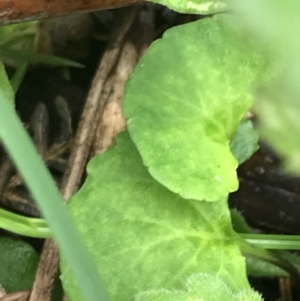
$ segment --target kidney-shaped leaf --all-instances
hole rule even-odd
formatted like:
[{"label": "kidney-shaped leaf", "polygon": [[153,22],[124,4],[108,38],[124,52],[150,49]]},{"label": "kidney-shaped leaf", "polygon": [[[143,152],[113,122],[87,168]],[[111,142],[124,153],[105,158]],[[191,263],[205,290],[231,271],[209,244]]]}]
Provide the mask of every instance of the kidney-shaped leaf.
[{"label": "kidney-shaped leaf", "polygon": [[[244,259],[240,254],[235,235],[231,227],[230,217],[226,201],[216,202],[200,202],[182,199],[179,195],[173,193],[157,182],[150,176],[127,132],[119,136],[116,145],[105,153],[93,159],[88,167],[89,176],[82,189],[72,199],[68,204],[85,241],[98,266],[99,272],[112,300],[130,301],[135,294],[143,290],[164,288],[169,289],[182,289],[185,281],[191,274],[201,272],[212,273],[221,277],[233,290],[237,291],[248,287]],[[65,262],[62,262],[63,280],[64,287],[71,301],[80,300],[78,293]]]},{"label": "kidney-shaped leaf", "polygon": [[128,128],[131,136],[152,176],[169,189],[185,198],[199,200],[216,201],[238,188],[236,173],[237,162],[230,151],[230,141],[241,119],[252,104],[251,85],[266,74],[266,62],[258,51],[238,35],[231,16],[216,16],[168,30],[162,39],[154,42],[133,73],[128,83],[125,95],[124,111],[128,119]]}]

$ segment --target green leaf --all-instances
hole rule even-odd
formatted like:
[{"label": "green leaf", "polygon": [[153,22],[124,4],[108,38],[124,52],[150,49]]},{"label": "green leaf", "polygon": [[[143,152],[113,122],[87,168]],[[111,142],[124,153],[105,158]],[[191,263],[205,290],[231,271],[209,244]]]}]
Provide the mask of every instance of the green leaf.
[{"label": "green leaf", "polygon": [[0,50],[0,57],[3,58],[11,58],[20,61],[37,62],[52,65],[66,66],[73,67],[83,68],[84,66],[81,64],[61,57],[50,55],[37,53],[33,51],[27,50],[23,50],[14,49],[7,47],[1,47]]},{"label": "green leaf", "polygon": [[7,47],[11,47],[14,46],[18,44],[19,49],[27,49],[28,45],[28,43],[30,44],[36,34],[38,30],[38,22],[36,21],[33,21],[29,22],[23,22],[14,24],[4,25],[0,26],[0,50],[3,46]]},{"label": "green leaf", "polygon": [[[17,45],[20,47],[19,50],[22,49],[26,49],[29,47],[27,46],[33,43],[35,35],[33,33],[31,34],[27,34],[17,35],[12,36],[6,41],[2,41],[0,45],[0,49],[2,47],[11,48],[16,46]],[[18,45],[21,44],[21,46]]]},{"label": "green leaf", "polygon": [[300,124],[298,117],[300,113],[300,91],[298,79],[300,76],[300,61],[299,57],[300,43],[298,38],[300,23],[300,2],[296,0],[282,1],[263,0],[243,1],[232,0],[239,12],[244,15],[242,26],[246,24],[249,30],[245,33],[255,36],[257,43],[260,47],[268,47],[273,54],[273,63],[277,70],[277,74],[273,80],[265,85],[257,92],[258,100],[256,105],[256,109],[260,122],[260,131],[262,135],[285,159],[285,164],[289,172],[300,173],[300,147],[299,136],[300,132],[299,128]]},{"label": "green leaf", "polygon": [[290,275],[285,271],[279,267],[273,264],[268,262],[254,257],[250,256],[246,257],[247,270],[247,274],[256,277],[289,277]]},{"label": "green leaf", "polygon": [[[15,93],[16,93],[21,85],[29,67],[29,62],[27,61],[23,61],[17,68],[14,74],[10,80],[11,84],[12,87]],[[33,38],[28,44],[27,50],[29,50],[33,51]]]},{"label": "green leaf", "polygon": [[11,85],[15,93],[16,93],[21,85],[29,67],[29,63],[28,62],[24,62],[19,66],[18,66],[12,78],[11,79]]},{"label": "green leaf", "polygon": [[242,120],[230,144],[231,150],[234,156],[237,160],[240,166],[240,164],[241,164],[250,158],[254,152],[258,150],[259,147],[258,142],[259,137],[258,136],[257,132],[254,130],[252,122],[249,120]]},{"label": "green leaf", "polygon": [[[118,137],[117,144],[103,154],[93,159],[88,166],[88,178],[80,191],[68,203],[69,208],[75,219],[85,242],[94,257],[100,274],[112,300],[132,300],[133,295],[143,290],[164,288],[169,289],[182,289],[185,281],[191,274],[201,272],[212,273],[222,278],[232,290],[238,291],[249,287],[246,275],[244,259],[240,254],[236,236],[231,227],[229,213],[226,200],[215,203],[186,200],[168,190],[153,179],[143,165],[142,161],[127,132]],[[72,301],[81,300],[66,263],[62,262],[63,284],[69,297]]]},{"label": "green leaf", "polygon": [[6,73],[3,63],[0,60],[0,89],[5,97],[5,98],[10,104],[14,105],[15,98],[14,93]]},{"label": "green leaf", "polygon": [[36,270],[39,258],[38,254],[35,251],[30,245],[25,242],[18,239],[11,238],[7,237],[0,237],[0,262],[1,266],[0,271],[0,283],[6,291],[7,293],[16,291],[20,290],[24,290],[31,289],[35,275]]},{"label": "green leaf", "polygon": [[23,35],[31,33],[35,33],[37,29],[37,26],[38,22],[36,21],[31,21],[29,22],[23,22],[14,24],[4,25],[3,24],[0,28],[1,46],[3,42],[5,39],[9,40],[15,37],[16,36]]},{"label": "green leaf", "polygon": [[254,102],[250,89],[256,81],[266,76],[267,63],[262,54],[256,51],[249,41],[241,40],[234,25],[238,23],[232,16],[220,15],[170,29],[162,39],[154,42],[133,73],[127,85],[124,102],[124,111],[128,119],[128,128],[131,136],[152,176],[169,189],[187,199],[216,201],[227,196],[228,193],[236,190],[238,186],[236,172],[237,162],[230,150],[230,142],[242,118]]},{"label": "green leaf", "polygon": [[231,209],[230,211],[232,223],[233,229],[238,233],[253,233],[252,229],[250,227],[247,223],[245,219],[239,211],[235,209]]},{"label": "green leaf", "polygon": [[205,0],[151,0],[151,2],[162,4],[174,10],[182,13],[186,13],[207,14],[211,14],[220,12],[224,12],[228,8],[226,2],[227,1],[217,0],[209,0],[211,1]]},{"label": "green leaf", "polygon": [[221,278],[210,274],[199,273],[191,276],[188,280],[186,284],[186,291],[170,291],[162,289],[154,291],[150,291],[142,292],[136,295],[135,301],[200,301],[221,301],[262,301],[261,296],[257,293],[249,289],[242,291],[238,293],[234,293],[226,284]]},{"label": "green leaf", "polygon": [[24,63],[29,62],[33,62],[44,63],[50,65],[55,65],[84,68],[83,65],[68,59],[52,55],[48,55],[35,52],[31,50],[34,38],[38,32],[38,22],[34,21],[32,22],[26,22],[4,26],[0,26],[0,57],[3,59],[9,58]]}]

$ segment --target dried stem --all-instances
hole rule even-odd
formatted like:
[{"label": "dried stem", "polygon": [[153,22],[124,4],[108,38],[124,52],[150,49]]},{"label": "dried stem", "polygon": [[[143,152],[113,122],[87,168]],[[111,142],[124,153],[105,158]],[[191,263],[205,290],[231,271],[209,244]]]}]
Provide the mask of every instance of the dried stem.
[{"label": "dried stem", "polygon": [[89,11],[123,7],[142,1],[143,0],[101,0],[81,1],[41,0],[2,0],[0,3],[0,24],[6,24],[23,21],[33,20],[62,15],[78,11]]}]

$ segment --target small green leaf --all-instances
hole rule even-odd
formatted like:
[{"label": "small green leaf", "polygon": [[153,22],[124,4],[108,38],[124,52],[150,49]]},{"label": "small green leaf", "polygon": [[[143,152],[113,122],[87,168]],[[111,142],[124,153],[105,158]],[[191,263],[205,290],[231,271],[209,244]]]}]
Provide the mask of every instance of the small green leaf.
[{"label": "small green leaf", "polygon": [[237,293],[233,292],[220,277],[214,275],[199,273],[191,276],[188,280],[186,284],[186,291],[170,291],[162,289],[159,290],[142,292],[136,295],[135,301],[203,301],[262,301],[261,296],[257,293],[250,289],[241,291]]},{"label": "small green leaf", "polygon": [[226,3],[226,1],[218,0],[209,0],[211,1],[205,0],[150,0],[153,2],[157,3],[162,4],[174,10],[182,13],[186,13],[207,14],[211,14],[215,13],[224,12],[228,7]]},{"label": "small green leaf", "polygon": [[[112,300],[132,301],[133,295],[143,290],[164,288],[169,289],[182,289],[185,281],[191,274],[200,272],[213,273],[222,278],[233,291],[249,288],[246,275],[244,258],[240,254],[236,236],[231,227],[228,207],[225,199],[216,203],[186,200],[168,190],[153,179],[143,165],[142,161],[127,132],[118,137],[117,144],[103,154],[93,159],[88,166],[89,175],[83,187],[68,203],[69,208],[75,219],[85,242],[94,257],[100,274]],[[72,301],[81,300],[66,263],[62,261],[63,284],[69,297]]]},{"label": "small green leaf", "polygon": [[249,120],[242,120],[230,144],[231,150],[234,156],[237,160],[239,164],[241,164],[250,158],[254,152],[258,150],[259,147],[258,142],[259,137],[258,136],[257,132],[254,130],[252,122]]},{"label": "small green leaf", "polygon": [[289,277],[289,274],[285,271],[279,267],[273,264],[263,260],[253,257],[250,256],[246,257],[247,270],[247,274],[256,277]]},{"label": "small green leaf", "polygon": [[0,60],[0,89],[5,97],[6,100],[13,105],[14,105],[15,98],[14,93],[6,73],[3,63]]},{"label": "small green leaf", "polygon": [[16,93],[21,85],[26,74],[29,66],[29,64],[28,62],[24,62],[19,65],[21,66],[18,66],[12,78],[11,79],[11,85],[15,93]]},{"label": "small green leaf", "polygon": [[238,233],[253,233],[252,229],[250,227],[247,223],[245,219],[238,210],[234,209],[231,209],[230,211],[232,223],[233,229]]},{"label": "small green leaf", "polygon": [[230,150],[230,142],[234,135],[242,118],[253,103],[251,88],[256,81],[266,76],[267,62],[262,53],[255,50],[250,41],[241,40],[234,25],[238,23],[232,16],[220,15],[170,29],[161,40],[154,42],[133,73],[127,85],[124,102],[124,111],[128,119],[128,130],[152,176],[169,189],[187,199],[214,201],[224,198],[228,193],[236,190],[238,186],[236,170],[238,164]]},{"label": "small green leaf", "polygon": [[0,26],[0,49],[3,47],[11,47],[17,45],[18,45],[18,49],[27,49],[28,47],[28,43],[30,44],[36,34],[38,30],[38,22],[36,21],[32,21],[30,22],[23,22],[14,24],[4,25]]},{"label": "small green leaf", "polygon": [[25,242],[18,239],[11,238],[7,237],[0,237],[0,283],[6,291],[7,293],[16,291],[20,290],[24,290],[31,289],[35,275],[36,270],[39,258],[38,254],[35,251],[30,245]]}]

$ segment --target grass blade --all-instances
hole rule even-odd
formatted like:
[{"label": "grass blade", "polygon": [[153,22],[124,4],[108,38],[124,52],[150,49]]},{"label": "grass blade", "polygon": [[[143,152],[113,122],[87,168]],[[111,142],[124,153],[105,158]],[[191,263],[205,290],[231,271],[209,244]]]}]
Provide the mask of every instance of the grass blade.
[{"label": "grass blade", "polygon": [[0,138],[21,174],[47,222],[52,233],[57,242],[61,252],[68,262],[71,271],[72,271],[85,300],[94,301],[104,301],[108,300],[107,294],[102,287],[100,279],[96,268],[86,248],[83,244],[78,231],[72,219],[52,178],[38,154],[30,138],[22,125],[9,101],[3,92],[5,89],[2,82],[0,93]]},{"label": "grass blade", "polygon": [[16,60],[23,61],[35,62],[44,63],[50,65],[56,65],[74,67],[83,68],[84,66],[82,64],[63,58],[55,56],[37,53],[33,52],[34,51],[23,50],[19,50],[5,47],[1,47],[0,50],[0,57],[5,58],[11,58]]}]

